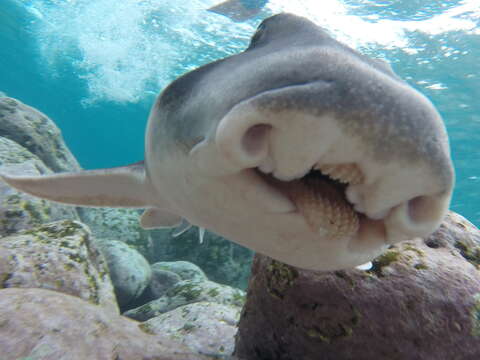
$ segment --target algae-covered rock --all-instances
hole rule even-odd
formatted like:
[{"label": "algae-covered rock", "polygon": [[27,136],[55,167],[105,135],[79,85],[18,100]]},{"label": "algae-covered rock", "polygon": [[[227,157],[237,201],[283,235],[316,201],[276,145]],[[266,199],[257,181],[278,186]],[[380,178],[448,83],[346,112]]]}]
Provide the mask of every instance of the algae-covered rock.
[{"label": "algae-covered rock", "polygon": [[140,321],[144,321],[187,304],[206,301],[207,302],[216,303],[241,307],[244,304],[245,294],[242,290],[223,285],[207,280],[203,281],[189,280],[185,280],[177,283],[167,291],[166,295],[134,309],[128,311],[123,314],[126,316]]},{"label": "algae-covered rock", "polygon": [[198,228],[194,227],[179,237],[172,237],[172,230],[158,230],[152,231],[152,239],[154,240],[155,252],[158,258],[164,261],[175,261],[182,260],[194,263],[200,267],[207,275],[210,280],[235,287],[245,289],[250,275],[250,271],[253,255],[252,251],[207,231],[203,243],[199,242]]},{"label": "algae-covered rock", "polygon": [[48,117],[37,110],[22,103],[15,99],[7,97],[0,97],[0,136],[7,138],[19,144],[37,156],[44,162],[47,167],[56,172],[65,171],[74,171],[80,169],[78,163],[64,143],[61,133],[57,126]]},{"label": "algae-covered rock", "polygon": [[190,262],[184,261],[172,261],[170,262],[164,261],[151,264],[152,270],[162,270],[172,272],[178,274],[182,280],[190,280],[201,281],[208,280],[207,277],[201,268],[194,264]]},{"label": "algae-covered rock", "polygon": [[133,209],[103,208],[79,208],[78,210],[81,220],[90,227],[95,237],[103,239],[119,240],[134,248],[150,261],[153,261],[155,255],[151,238],[149,232],[141,228],[139,221],[139,217],[142,212],[141,210]]},{"label": "algae-covered rock", "polygon": [[168,290],[178,282],[182,281],[182,278],[176,273],[156,268],[152,265],[152,277],[151,281],[149,285],[149,291],[152,299],[156,299],[160,297],[165,295]]},{"label": "algae-covered rock", "polygon": [[139,252],[120,241],[110,240],[97,241],[98,246],[105,257],[107,262],[112,282],[113,283],[118,303],[123,306],[140,296],[148,285],[151,279],[151,271],[150,266],[146,260]]},{"label": "algae-covered rock", "polygon": [[306,271],[283,264],[258,254],[254,261],[247,299],[240,321],[236,344],[236,355],[247,360],[272,359],[311,359],[334,360],[353,359],[360,360],[383,359],[407,360],[414,359],[480,359],[480,274],[478,263],[480,231],[456,214],[449,214],[439,230],[427,239],[420,239],[399,243],[374,260],[370,271],[352,270],[329,272]]},{"label": "algae-covered rock", "polygon": [[235,306],[206,302],[199,302],[192,304],[182,306],[174,310],[158,316],[151,319],[142,324],[143,328],[147,329],[154,334],[161,334],[180,341],[194,352],[208,355],[221,357],[231,355],[234,349],[234,338],[237,331],[237,324],[240,314],[240,308]]},{"label": "algae-covered rock", "polygon": [[214,359],[193,352],[179,341],[161,333],[154,334],[137,322],[110,312],[105,312],[102,308],[72,296],[42,289],[2,289],[0,293],[0,350],[2,359],[19,359],[51,360],[55,359],[82,360],[124,359],[133,360],[199,360]]},{"label": "algae-covered rock", "polygon": [[[44,223],[62,219],[79,219],[74,207],[62,205],[33,197],[27,194],[15,190],[0,180],[0,236],[8,235],[23,229],[27,229]],[[0,137],[0,172],[12,175],[39,175],[52,173],[43,163],[40,159],[16,143],[6,138]]]},{"label": "algae-covered rock", "polygon": [[76,296],[95,304],[102,306],[118,313],[118,308],[109,276],[106,261],[92,242],[88,229],[83,224],[73,221],[65,220],[47,224],[0,239],[0,288],[44,288]]}]

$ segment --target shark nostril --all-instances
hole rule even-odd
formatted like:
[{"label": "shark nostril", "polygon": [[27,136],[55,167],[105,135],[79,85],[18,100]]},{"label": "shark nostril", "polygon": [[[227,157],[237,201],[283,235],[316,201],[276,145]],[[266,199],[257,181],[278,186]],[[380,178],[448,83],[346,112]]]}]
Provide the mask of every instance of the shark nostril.
[{"label": "shark nostril", "polygon": [[437,209],[438,207],[436,198],[432,196],[418,196],[408,201],[408,213],[411,221],[419,224],[434,221],[438,218],[439,215]]},{"label": "shark nostril", "polygon": [[427,195],[417,196],[393,208],[389,216],[384,220],[388,231],[388,243],[393,244],[400,241],[411,239],[418,237],[425,237],[432,233],[440,224],[445,214],[448,210],[448,202],[444,199],[450,197],[450,193],[445,194]]},{"label": "shark nostril", "polygon": [[247,130],[243,136],[242,141],[242,148],[248,157],[256,157],[264,155],[267,145],[267,135],[272,126],[263,124],[258,124],[251,127]]}]

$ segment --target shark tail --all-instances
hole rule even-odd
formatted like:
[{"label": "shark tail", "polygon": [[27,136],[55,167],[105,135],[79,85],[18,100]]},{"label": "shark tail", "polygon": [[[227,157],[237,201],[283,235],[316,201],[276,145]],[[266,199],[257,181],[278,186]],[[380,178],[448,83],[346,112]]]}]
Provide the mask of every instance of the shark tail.
[{"label": "shark tail", "polygon": [[[228,0],[223,2],[208,9],[208,11],[212,12],[228,17],[236,22],[241,22],[249,19],[253,17],[258,14],[262,7],[251,7],[245,6],[241,0]],[[264,1],[259,1],[262,3]]]}]

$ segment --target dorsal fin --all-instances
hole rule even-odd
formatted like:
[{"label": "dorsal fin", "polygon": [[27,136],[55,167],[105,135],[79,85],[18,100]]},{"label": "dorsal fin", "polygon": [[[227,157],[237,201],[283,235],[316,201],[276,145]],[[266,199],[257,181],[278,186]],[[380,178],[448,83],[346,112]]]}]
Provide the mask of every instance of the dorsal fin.
[{"label": "dorsal fin", "polygon": [[21,177],[12,177],[5,174],[0,174],[0,178],[13,187],[34,196],[57,202],[75,205],[99,207],[148,207],[152,205],[153,197],[157,206],[159,194],[154,193],[145,173],[144,163],[140,162],[128,166],[106,169],[54,174],[50,175]]}]

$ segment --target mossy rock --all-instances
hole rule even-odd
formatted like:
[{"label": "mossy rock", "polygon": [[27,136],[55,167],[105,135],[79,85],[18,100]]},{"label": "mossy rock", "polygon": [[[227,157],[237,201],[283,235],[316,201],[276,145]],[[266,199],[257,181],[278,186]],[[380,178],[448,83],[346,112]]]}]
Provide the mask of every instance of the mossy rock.
[{"label": "mossy rock", "polygon": [[151,262],[155,257],[153,245],[149,232],[141,228],[139,222],[139,218],[141,214],[142,210],[132,209],[104,208],[79,208],[78,212],[82,221],[90,227],[95,237],[103,239],[118,240],[122,241],[142,254],[145,258]]},{"label": "mossy rock", "polygon": [[175,284],[169,289],[165,295],[155,300],[149,302],[139,307],[128,311],[123,314],[126,316],[140,321],[144,321],[163,313],[173,310],[184,305],[203,301],[240,307],[243,306],[245,299],[245,294],[242,290],[223,285],[207,280],[203,281],[189,280],[185,280]]},{"label": "mossy rock", "polygon": [[108,272],[107,263],[92,241],[88,228],[79,222],[65,220],[46,224],[0,239],[0,288],[44,288],[76,296],[95,304],[101,305],[110,310],[118,313],[118,308],[113,291],[113,287]]},{"label": "mossy rock", "polygon": [[18,100],[7,97],[0,97],[0,136],[7,138],[15,142],[37,156],[50,169],[56,172],[67,171],[75,171],[80,169],[79,164],[66,146],[62,137],[61,132],[51,119],[44,114],[33,108],[24,104]]},{"label": "mossy rock", "polygon": [[97,240],[97,244],[106,259],[117,299],[120,306],[124,306],[133,301],[141,295],[150,282],[152,274],[150,266],[145,258],[137,251],[121,241],[109,240]]},{"label": "mossy rock", "polygon": [[[0,235],[9,235],[21,230],[30,228],[34,226],[57,220],[66,219],[78,220],[78,215],[74,207],[66,206],[40,199],[18,191],[12,188],[2,181],[0,181]],[[0,137],[0,171],[12,175],[39,175],[52,173],[39,158],[32,154],[21,146],[6,138]]]},{"label": "mossy rock", "polygon": [[155,252],[157,259],[163,261],[187,261],[195,264],[203,270],[210,280],[220,283],[239,288],[246,289],[248,282],[253,255],[252,251],[207,231],[203,243],[199,243],[198,229],[194,227],[181,236],[174,238],[172,235],[173,230],[154,230],[151,234],[153,241],[154,239]]}]

